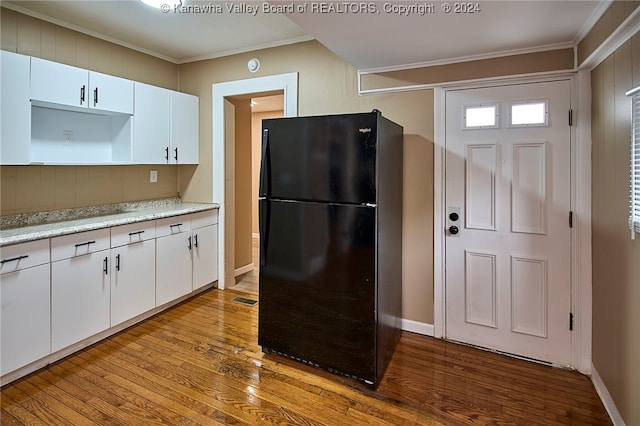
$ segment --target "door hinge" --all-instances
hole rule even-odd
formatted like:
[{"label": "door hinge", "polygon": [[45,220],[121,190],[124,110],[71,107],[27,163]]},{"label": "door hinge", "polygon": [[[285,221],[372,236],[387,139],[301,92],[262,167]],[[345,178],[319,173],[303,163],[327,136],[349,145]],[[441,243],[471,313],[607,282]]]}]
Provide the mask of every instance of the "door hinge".
[{"label": "door hinge", "polygon": [[571,108],[568,112],[568,123],[570,127],[573,126],[573,111]]},{"label": "door hinge", "polygon": [[571,331],[573,330],[573,326],[574,318],[573,313],[569,313],[569,330]]},{"label": "door hinge", "polygon": [[573,213],[571,210],[569,213],[569,227],[572,228],[573,226]]}]

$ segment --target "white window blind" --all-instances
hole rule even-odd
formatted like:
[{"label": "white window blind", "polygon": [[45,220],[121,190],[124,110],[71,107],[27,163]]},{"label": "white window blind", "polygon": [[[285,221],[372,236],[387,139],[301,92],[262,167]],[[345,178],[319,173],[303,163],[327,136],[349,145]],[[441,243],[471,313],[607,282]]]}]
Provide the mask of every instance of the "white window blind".
[{"label": "white window blind", "polygon": [[629,224],[631,231],[631,237],[635,240],[635,233],[640,232],[640,85],[626,93],[631,97],[632,122],[631,120],[631,160],[630,183],[630,191],[631,195]]}]

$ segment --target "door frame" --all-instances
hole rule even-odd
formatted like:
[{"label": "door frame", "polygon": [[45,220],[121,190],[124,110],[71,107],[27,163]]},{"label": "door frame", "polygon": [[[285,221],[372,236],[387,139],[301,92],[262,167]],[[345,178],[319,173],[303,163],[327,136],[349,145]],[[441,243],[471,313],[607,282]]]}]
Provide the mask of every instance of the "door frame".
[{"label": "door frame", "polygon": [[585,374],[591,374],[592,285],[591,230],[591,77],[589,71],[580,71],[576,73],[562,73],[532,77],[499,78],[441,86],[434,89],[434,234],[434,336],[446,339],[445,250],[446,201],[445,196],[446,172],[445,166],[446,148],[445,120],[446,92],[453,90],[481,88],[498,85],[535,83],[569,78],[571,86],[571,107],[573,111],[574,124],[571,128],[571,183],[570,187],[571,199],[571,209],[574,214],[571,232],[571,309],[574,319],[571,339],[572,367]]},{"label": "door frame", "polygon": [[212,202],[219,204],[218,225],[218,262],[219,268],[218,289],[225,289],[225,216],[226,212],[225,205],[226,196],[225,191],[225,131],[224,99],[228,97],[283,90],[284,94],[284,117],[295,117],[298,113],[298,72],[283,74],[212,84]]}]

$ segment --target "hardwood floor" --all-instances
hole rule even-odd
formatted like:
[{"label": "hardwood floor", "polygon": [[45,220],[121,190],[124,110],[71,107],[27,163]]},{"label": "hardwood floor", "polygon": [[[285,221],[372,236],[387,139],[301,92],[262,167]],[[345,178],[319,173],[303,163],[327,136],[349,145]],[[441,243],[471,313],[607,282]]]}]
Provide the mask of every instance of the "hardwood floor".
[{"label": "hardwood floor", "polygon": [[291,425],[606,425],[610,422],[588,378],[576,372],[553,368],[405,332],[381,384],[375,392],[352,380],[334,375],[273,355],[264,355],[257,344],[257,305],[252,307],[232,302],[233,297],[244,294],[233,290],[214,290],[201,294],[175,307],[0,389],[0,424],[5,425],[142,425],[155,424],[178,425],[244,425],[267,424]]},{"label": "hardwood floor", "polygon": [[252,254],[254,269],[250,272],[240,275],[236,279],[236,285],[230,288],[231,289],[255,295],[259,294],[258,293],[259,271],[260,258],[259,257],[259,238],[254,237],[252,240]]}]

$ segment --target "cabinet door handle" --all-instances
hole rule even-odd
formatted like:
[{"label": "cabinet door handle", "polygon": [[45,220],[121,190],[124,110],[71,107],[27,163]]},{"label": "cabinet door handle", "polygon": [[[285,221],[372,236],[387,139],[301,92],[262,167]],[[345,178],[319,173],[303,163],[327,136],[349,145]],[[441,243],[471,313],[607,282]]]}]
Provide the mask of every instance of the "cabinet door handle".
[{"label": "cabinet door handle", "polygon": [[128,234],[130,236],[139,235],[145,232],[144,230],[139,230],[141,231],[131,232]]},{"label": "cabinet door handle", "polygon": [[192,238],[190,237],[188,237],[188,249],[191,250],[192,250]]},{"label": "cabinet door handle", "polygon": [[165,159],[168,163],[169,159],[169,147],[166,147],[165,150]]},{"label": "cabinet door handle", "polygon": [[194,245],[197,249],[198,245],[198,236],[196,233],[194,236]]},{"label": "cabinet door handle", "polygon": [[104,275],[108,275],[108,257],[105,257],[103,263],[103,272],[106,274]]},{"label": "cabinet door handle", "polygon": [[97,241],[89,241],[87,242],[75,244],[75,246],[76,248],[81,247],[86,245],[88,246],[95,243]]},{"label": "cabinet door handle", "polygon": [[119,271],[120,271],[120,255],[119,253],[116,257],[116,270]]},{"label": "cabinet door handle", "polygon": [[94,106],[96,106],[98,102],[98,88],[97,86],[94,90]]},{"label": "cabinet door handle", "polygon": [[7,259],[2,259],[0,262],[0,264],[4,264],[10,262],[18,261],[29,257],[28,255],[22,255],[20,256],[19,256]]},{"label": "cabinet door handle", "polygon": [[178,148],[176,148],[178,147],[174,148],[175,153],[174,158],[177,163],[178,159]]},{"label": "cabinet door handle", "polygon": [[80,104],[82,105],[85,101],[85,93],[86,87],[84,84],[81,88],[80,95]]}]

